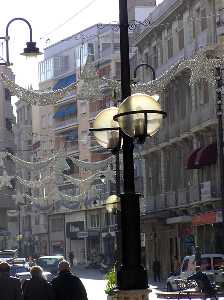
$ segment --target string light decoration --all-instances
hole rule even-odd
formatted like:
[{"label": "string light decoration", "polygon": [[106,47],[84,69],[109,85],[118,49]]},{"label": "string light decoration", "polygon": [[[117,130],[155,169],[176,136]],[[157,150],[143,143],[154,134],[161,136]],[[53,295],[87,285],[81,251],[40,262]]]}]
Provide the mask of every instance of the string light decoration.
[{"label": "string light decoration", "polygon": [[29,188],[38,189],[44,186],[55,178],[55,174],[51,174],[53,175],[49,175],[43,178],[44,179],[37,180],[31,181],[33,180],[28,180],[24,179],[19,176],[17,176],[15,177],[18,182],[22,185]]},{"label": "string light decoration", "polygon": [[102,94],[100,90],[100,86],[101,86],[103,82],[102,81],[99,77],[96,71],[94,64],[90,62],[90,58],[87,58],[87,61],[84,67],[80,77],[79,82],[77,89],[77,99],[81,101],[83,100],[92,101],[99,100],[102,98]]},{"label": "string light decoration", "polygon": [[107,158],[107,159],[95,162],[82,161],[78,159],[70,157],[73,162],[76,166],[81,168],[87,171],[97,171],[101,169],[101,170],[107,168],[108,165],[113,164],[114,164],[114,158],[115,157],[111,156]]},{"label": "string light decoration", "polygon": [[[117,94],[120,93],[120,81],[104,78],[99,78],[94,65],[88,59],[80,78],[80,80],[60,90],[45,92],[27,90],[19,86],[13,81],[8,78],[5,74],[1,73],[1,80],[5,86],[9,89],[12,94],[31,104],[43,106],[44,105],[54,104],[61,100],[68,94],[77,88],[77,98],[80,100],[84,100],[93,101],[101,99],[102,95],[100,89],[102,86],[106,84],[114,90]],[[190,80],[190,85],[193,85],[202,79],[206,80],[210,85],[214,86],[215,82],[214,69],[224,64],[224,57],[218,58],[211,58],[207,57],[207,52],[212,50],[216,51],[217,45],[211,45],[200,51],[192,58],[178,61],[156,79],[145,83],[135,83],[131,85],[132,93],[144,93],[152,95],[163,91],[167,86],[171,80],[173,80],[178,73],[186,69],[190,69],[192,73]]]},{"label": "string light decoration", "polygon": [[5,155],[5,157],[9,157],[12,161],[23,168],[27,168],[27,169],[35,171],[40,170],[46,167],[49,167],[50,164],[55,164],[57,160],[57,156],[56,155],[47,159],[47,160],[40,161],[36,162],[32,162],[26,161],[10,153],[6,152]]},{"label": "string light decoration", "polygon": [[[34,162],[26,161],[10,153],[6,152],[0,152],[0,158],[4,159],[4,158],[8,157],[13,160],[12,161],[20,166],[20,167],[35,171],[38,171],[51,165],[55,166],[55,171],[59,170],[59,172],[62,168],[62,163],[67,157],[71,159],[76,166],[86,170],[93,171],[97,171],[105,169],[109,165],[114,163],[114,159],[113,156],[108,157],[107,159],[95,162],[89,162],[77,159],[69,155],[61,153],[59,153],[45,160]],[[63,165],[64,167],[64,162]]]},{"label": "string light decoration", "polygon": [[29,90],[24,88],[18,85],[13,81],[8,78],[4,73],[1,73],[1,80],[6,88],[8,88],[12,96],[16,96],[20,99],[27,102],[32,105],[44,106],[46,105],[55,104],[59,101],[60,101],[66,96],[73,92],[76,89],[78,82],[73,83],[66,87],[65,88],[52,91],[53,90],[49,91]]},{"label": "string light decoration", "polygon": [[215,68],[222,66],[224,63],[224,57],[218,58],[208,58],[207,55],[207,51],[205,50],[211,50],[211,47],[199,51],[192,59],[185,60],[181,62],[178,66],[177,71],[177,73],[182,71],[186,69],[191,69],[190,85],[193,86],[201,80],[203,79],[211,86],[216,86]]},{"label": "string light decoration", "polygon": [[14,177],[15,176],[9,176],[6,170],[3,170],[3,173],[1,177],[0,175],[0,190],[1,190],[6,187],[10,188],[14,188],[13,187],[11,182]]}]

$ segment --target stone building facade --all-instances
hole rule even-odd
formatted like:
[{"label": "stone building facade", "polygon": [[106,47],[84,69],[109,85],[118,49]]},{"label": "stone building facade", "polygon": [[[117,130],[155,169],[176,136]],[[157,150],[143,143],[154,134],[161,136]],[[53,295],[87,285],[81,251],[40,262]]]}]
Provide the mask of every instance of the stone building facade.
[{"label": "stone building facade", "polygon": [[[161,106],[168,114],[159,133],[146,142],[143,153],[145,159],[144,166],[145,171],[144,194],[145,208],[141,218],[142,232],[145,237],[143,252],[145,265],[151,277],[153,261],[157,258],[161,264],[161,272],[164,279],[174,268],[174,261],[176,256],[180,261],[186,255],[192,253],[194,245],[199,245],[203,253],[223,253],[224,247],[222,236],[223,232],[223,225],[220,217],[221,211],[219,174],[217,144],[217,123],[215,89],[210,87],[204,80],[192,88],[189,84],[190,73],[186,71],[178,74],[170,83],[165,92],[160,95]],[[136,46],[138,50],[138,61],[148,63],[155,68],[157,77],[180,59],[189,58],[201,48],[216,43],[223,31],[223,1],[203,0],[192,1],[164,0],[150,15],[149,19],[151,25],[139,34],[136,40]],[[150,70],[146,68],[139,71],[139,80],[148,81],[151,77]]]}]

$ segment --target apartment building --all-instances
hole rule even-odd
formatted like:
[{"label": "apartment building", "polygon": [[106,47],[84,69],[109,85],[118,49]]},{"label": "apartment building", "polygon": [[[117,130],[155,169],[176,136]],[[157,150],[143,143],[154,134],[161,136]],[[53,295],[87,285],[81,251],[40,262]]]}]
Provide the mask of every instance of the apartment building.
[{"label": "apartment building", "polygon": [[[16,223],[17,227],[17,233],[13,236],[16,237],[17,235],[17,243],[19,238],[21,241],[22,253],[26,256],[31,255],[34,251],[34,241],[32,237],[32,228],[31,223],[32,215],[31,204],[29,200],[25,197],[26,194],[31,196],[31,189],[21,184],[17,180],[16,189],[16,198],[17,206],[18,222]],[[32,131],[32,107],[27,103],[20,100],[16,102],[16,108],[17,120],[16,125],[14,129],[16,149],[16,156],[23,160],[28,161],[32,161],[32,142],[33,138]],[[26,180],[31,180],[31,171],[18,165],[16,167],[16,175]],[[18,231],[20,227],[20,237]]]},{"label": "apartment building", "polygon": [[[147,140],[142,153],[145,159],[144,168],[144,198],[145,206],[141,220],[142,232],[145,238],[143,253],[146,267],[152,276],[152,263],[157,258],[161,264],[161,273],[164,280],[169,272],[174,271],[174,261],[176,256],[180,260],[186,255],[192,253],[193,246],[198,245],[204,253],[214,252],[219,253],[224,251],[224,246],[222,237],[223,227],[221,210],[219,172],[217,155],[217,125],[215,89],[208,86],[207,82],[203,81],[193,87],[189,85],[190,72],[186,70],[171,81],[165,92],[161,92],[160,99],[162,107],[168,114],[159,133],[152,138]],[[139,34],[136,40],[136,46],[138,50],[138,61],[148,63],[155,68],[157,77],[180,59],[192,57],[201,48],[216,43],[217,38],[223,33],[223,1],[200,0],[194,1],[164,0],[149,16],[150,25]],[[142,68],[138,74],[139,80],[146,81],[151,80],[151,74],[148,68]]]},{"label": "apartment building", "polygon": [[[11,102],[11,97],[10,93],[8,89],[4,88],[3,84],[0,81],[0,151],[5,151],[14,152],[15,148],[13,126],[15,122],[15,118]],[[0,249],[4,249],[11,245],[16,243],[10,235],[11,228],[9,223],[12,221],[12,224],[16,219],[16,217],[10,217],[7,213],[8,210],[15,210],[15,204],[14,189],[7,187],[2,187],[0,195]],[[9,176],[15,175],[15,167],[11,160],[5,158],[4,165],[1,165],[0,170],[1,177],[6,170]],[[0,72],[6,74],[12,81],[14,78],[12,71],[4,66],[0,66]]]}]

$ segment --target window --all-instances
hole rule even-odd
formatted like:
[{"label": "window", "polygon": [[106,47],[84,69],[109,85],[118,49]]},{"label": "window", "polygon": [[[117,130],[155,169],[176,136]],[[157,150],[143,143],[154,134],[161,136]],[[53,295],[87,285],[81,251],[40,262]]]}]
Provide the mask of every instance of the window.
[{"label": "window", "polygon": [[120,44],[118,43],[114,43],[113,46],[113,50],[116,51],[120,51]]},{"label": "window", "polygon": [[91,228],[98,228],[100,225],[100,220],[99,215],[91,215],[90,222]]},{"label": "window", "polygon": [[6,129],[10,131],[12,131],[12,121],[8,118],[5,119],[6,125]]},{"label": "window", "polygon": [[173,55],[173,42],[172,29],[172,25],[170,25],[167,30],[167,51],[168,59],[172,57]]},{"label": "window", "polygon": [[40,223],[40,216],[39,215],[35,215],[35,217],[34,221],[35,225],[39,225]]},{"label": "window", "polygon": [[178,32],[177,30],[178,40],[178,46],[179,50],[182,50],[184,47],[184,28],[182,24],[180,27],[178,25]]},{"label": "window", "polygon": [[207,258],[202,258],[201,261],[201,270],[202,272],[205,271],[211,270],[211,260],[208,256]]},{"label": "window", "polygon": [[9,89],[6,88],[5,91],[5,100],[10,101],[11,101],[11,94],[9,90]]},{"label": "window", "polygon": [[64,227],[64,220],[61,218],[54,218],[56,219],[52,219],[51,222],[51,228],[52,232],[63,231]]},{"label": "window", "polygon": [[87,111],[87,102],[85,101],[81,101],[80,104],[80,112],[81,114],[85,114]]},{"label": "window", "polygon": [[207,29],[207,15],[206,8],[202,8],[204,9],[201,9],[201,31],[203,31]]},{"label": "window", "polygon": [[158,67],[158,49],[156,45],[152,47],[152,64],[155,69]]},{"label": "window", "polygon": [[121,77],[121,66],[120,62],[116,62],[115,65],[115,77],[116,79],[120,79]]},{"label": "window", "polygon": [[219,269],[224,267],[224,259],[221,257],[214,257],[213,260],[213,264],[214,270],[219,270]]},{"label": "window", "polygon": [[109,43],[102,43],[102,57],[106,57],[110,55],[111,53],[111,44]]}]

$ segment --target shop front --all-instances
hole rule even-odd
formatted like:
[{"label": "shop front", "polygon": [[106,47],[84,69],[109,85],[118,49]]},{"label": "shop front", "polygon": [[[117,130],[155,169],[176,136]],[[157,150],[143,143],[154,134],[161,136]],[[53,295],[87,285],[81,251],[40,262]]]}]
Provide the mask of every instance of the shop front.
[{"label": "shop front", "polygon": [[84,230],[85,226],[85,225],[84,221],[75,221],[73,222],[67,222],[66,225],[66,237],[69,241],[69,243],[67,246],[67,257],[69,256],[69,252],[73,252],[74,256],[74,262],[75,264],[79,263],[82,264],[86,262],[86,248],[85,250],[86,245],[85,240],[88,236],[88,233]]},{"label": "shop front", "polygon": [[210,211],[199,214],[196,215],[192,217],[192,223],[194,230],[195,241],[197,245],[201,248],[202,253],[224,253],[224,248],[223,229],[224,231],[223,222],[223,217],[222,210],[217,210],[213,211]]}]

